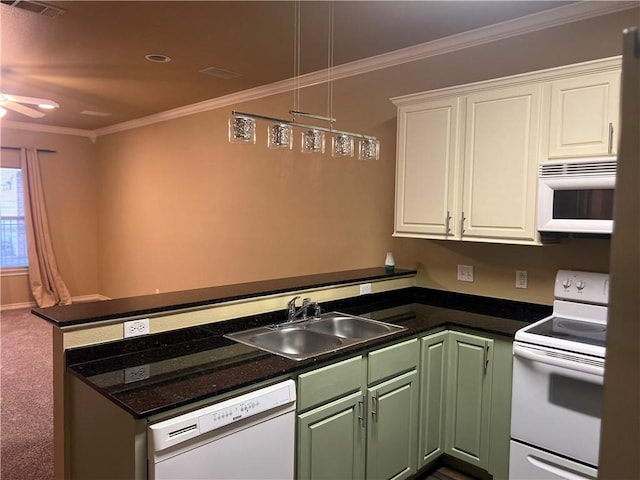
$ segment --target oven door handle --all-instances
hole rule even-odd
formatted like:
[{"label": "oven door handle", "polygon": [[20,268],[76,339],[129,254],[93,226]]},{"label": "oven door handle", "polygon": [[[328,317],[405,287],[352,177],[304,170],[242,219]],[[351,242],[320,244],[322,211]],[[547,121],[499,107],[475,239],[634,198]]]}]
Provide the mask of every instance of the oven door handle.
[{"label": "oven door handle", "polygon": [[546,355],[518,345],[514,343],[513,348],[514,355],[534,361],[585,373],[596,375],[603,377],[604,375],[604,366],[598,366],[570,360],[553,356]]},{"label": "oven door handle", "polygon": [[548,472],[556,476],[569,480],[595,480],[596,477],[571,470],[567,470],[555,465],[552,463],[536,457],[532,455],[527,455],[527,460],[533,465],[540,469]]}]

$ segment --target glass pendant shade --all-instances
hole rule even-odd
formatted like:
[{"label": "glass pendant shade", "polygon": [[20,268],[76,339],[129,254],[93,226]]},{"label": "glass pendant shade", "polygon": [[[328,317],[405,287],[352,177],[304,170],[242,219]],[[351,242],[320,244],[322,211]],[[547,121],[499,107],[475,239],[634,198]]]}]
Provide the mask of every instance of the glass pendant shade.
[{"label": "glass pendant shade", "polygon": [[281,124],[272,124],[268,126],[268,148],[276,148],[291,149],[293,144],[293,128],[289,125],[279,123]]},{"label": "glass pendant shade", "polygon": [[302,153],[325,153],[325,137],[323,132],[319,130],[314,129],[310,129],[302,132],[302,147],[301,149]]},{"label": "glass pendant shade", "polygon": [[231,116],[228,121],[228,128],[229,142],[239,144],[255,144],[256,138],[256,123],[254,119],[242,116]]},{"label": "glass pendant shade", "polygon": [[340,134],[332,137],[332,156],[337,157],[352,157],[354,154],[354,143],[353,138],[349,135],[344,134]]},{"label": "glass pendant shade", "polygon": [[361,160],[379,160],[379,155],[380,143],[377,139],[371,138],[366,137],[359,141],[359,151],[358,158]]}]

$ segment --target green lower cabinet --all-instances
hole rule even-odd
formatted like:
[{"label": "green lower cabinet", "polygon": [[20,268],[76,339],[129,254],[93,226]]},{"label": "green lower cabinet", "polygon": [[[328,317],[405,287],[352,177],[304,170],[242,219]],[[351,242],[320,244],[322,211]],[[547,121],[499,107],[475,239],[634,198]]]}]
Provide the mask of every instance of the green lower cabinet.
[{"label": "green lower cabinet", "polygon": [[394,479],[398,480],[408,478],[416,472],[417,413],[418,397],[418,375],[416,370],[406,373],[368,389],[368,417],[367,434],[366,473],[367,479]]},{"label": "green lower cabinet", "polygon": [[421,338],[420,368],[419,423],[420,427],[418,442],[418,470],[433,461],[444,452],[445,420],[445,408],[446,402],[448,350],[449,332],[445,331]]},{"label": "green lower cabinet", "polygon": [[490,423],[492,394],[493,348],[493,339],[451,331],[449,349],[448,382],[446,424],[445,453],[488,471],[489,459]]},{"label": "green lower cabinet", "polygon": [[325,480],[346,479],[364,479],[365,432],[362,421],[363,407],[363,395],[358,392],[305,413],[298,415],[298,466],[299,478],[304,479]]}]

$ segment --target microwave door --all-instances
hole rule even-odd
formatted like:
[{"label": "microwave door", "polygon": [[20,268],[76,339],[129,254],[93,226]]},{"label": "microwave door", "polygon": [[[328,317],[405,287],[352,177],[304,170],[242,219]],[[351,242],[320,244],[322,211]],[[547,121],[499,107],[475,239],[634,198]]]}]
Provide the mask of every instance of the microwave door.
[{"label": "microwave door", "polygon": [[539,179],[538,194],[538,230],[542,232],[562,232],[582,234],[611,234],[613,225],[613,214],[615,175],[598,175],[592,177],[570,176],[562,176]]}]

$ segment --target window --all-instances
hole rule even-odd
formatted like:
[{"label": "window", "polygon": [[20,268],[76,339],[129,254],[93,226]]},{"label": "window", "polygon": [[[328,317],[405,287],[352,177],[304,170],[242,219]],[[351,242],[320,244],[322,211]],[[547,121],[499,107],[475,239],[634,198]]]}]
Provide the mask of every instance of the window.
[{"label": "window", "polygon": [[1,166],[0,172],[0,268],[23,268],[28,265],[27,246],[25,228],[23,187],[22,178],[22,170],[18,167],[11,167]]}]

